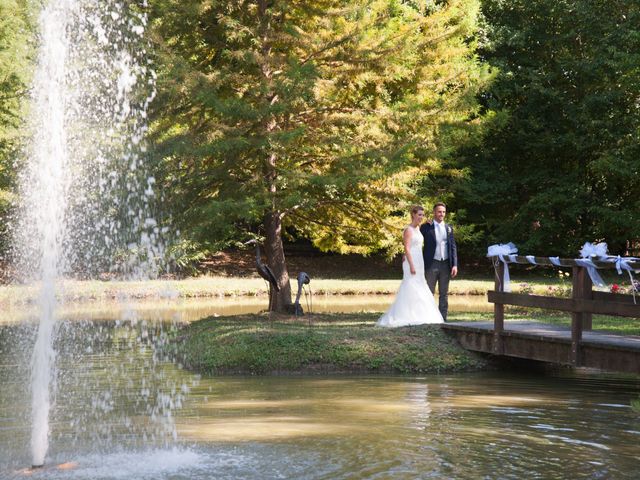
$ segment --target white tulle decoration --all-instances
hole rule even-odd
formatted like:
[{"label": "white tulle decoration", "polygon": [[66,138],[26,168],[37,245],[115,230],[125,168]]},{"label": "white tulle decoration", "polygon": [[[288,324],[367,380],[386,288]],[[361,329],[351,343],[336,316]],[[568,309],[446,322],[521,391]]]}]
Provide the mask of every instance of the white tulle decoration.
[{"label": "white tulle decoration", "polygon": [[[504,265],[504,278],[503,283],[501,286],[501,291],[506,292],[511,292],[508,264],[508,261],[514,261],[509,256],[517,253],[518,249],[512,242],[505,244],[497,244],[489,246],[488,249],[487,256],[492,257],[497,256]],[[497,264],[493,264],[496,269],[496,276],[497,274]],[[507,259],[504,259],[506,255]]]},{"label": "white tulle decoration", "polygon": [[576,259],[576,264],[586,268],[593,284],[599,287],[605,287],[606,285],[597,270],[591,259],[594,257],[597,259],[606,259],[608,246],[605,242],[593,244],[587,241],[579,252],[583,260]]},{"label": "white tulle decoration", "polygon": [[489,246],[487,254],[488,257],[506,255],[514,254],[518,252],[517,246],[511,242],[505,244],[497,244]]},{"label": "white tulle decoration", "polygon": [[593,244],[589,242],[586,242],[580,251],[581,258],[587,258],[596,257],[598,258],[607,257],[607,252],[608,248],[607,243],[597,243]]},{"label": "white tulle decoration", "polygon": [[634,304],[636,304],[636,284],[633,275],[633,269],[627,261],[631,259],[625,259],[618,255],[615,259],[616,270],[620,276],[623,270],[627,271],[629,275],[631,288]]}]

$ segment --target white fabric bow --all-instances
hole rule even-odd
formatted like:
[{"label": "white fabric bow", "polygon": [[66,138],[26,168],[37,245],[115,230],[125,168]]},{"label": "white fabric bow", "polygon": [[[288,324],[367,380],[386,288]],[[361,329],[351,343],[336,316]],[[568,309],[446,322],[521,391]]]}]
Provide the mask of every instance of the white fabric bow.
[{"label": "white fabric bow", "polygon": [[581,258],[587,258],[596,257],[598,258],[607,257],[607,253],[608,247],[606,242],[593,244],[589,242],[586,242],[580,251]]},{"label": "white fabric bow", "polygon": [[[508,261],[513,261],[515,260],[509,257],[518,252],[517,246],[511,242],[504,244],[495,244],[488,247],[487,257],[492,257],[497,256],[504,265],[504,280],[502,285],[500,285],[501,291],[506,292],[511,292],[508,264]],[[494,266],[497,278],[500,278],[497,274],[497,262]],[[508,259],[504,259],[506,255]]]},{"label": "white fabric bow", "polygon": [[488,251],[487,255],[488,257],[505,255],[515,254],[518,250],[516,246],[511,241],[507,244],[495,244],[488,247]]},{"label": "white fabric bow", "polygon": [[607,258],[607,244],[603,242],[601,243],[593,244],[587,241],[579,252],[583,260],[576,260],[577,265],[587,268],[587,271],[593,284],[599,287],[603,287],[606,286],[602,278],[597,271],[595,265],[591,259],[592,257],[601,258]]}]

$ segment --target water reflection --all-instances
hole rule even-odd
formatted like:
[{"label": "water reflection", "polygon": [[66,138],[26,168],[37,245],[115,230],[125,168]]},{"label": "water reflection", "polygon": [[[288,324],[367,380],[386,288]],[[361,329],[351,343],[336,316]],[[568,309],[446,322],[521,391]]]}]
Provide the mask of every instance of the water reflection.
[{"label": "water reflection", "polygon": [[[69,303],[61,308],[61,318],[76,321],[94,321],[117,318],[153,321],[190,322],[216,315],[222,316],[255,313],[266,310],[267,304],[266,297],[225,297],[178,299],[157,298],[141,300],[131,300],[125,303],[117,301],[93,301]],[[316,295],[310,303],[302,302],[304,310],[318,313],[333,312],[384,312],[395,298],[390,295],[346,295],[338,296]],[[453,312],[485,312],[492,311],[493,305],[488,303],[485,296],[451,295],[448,308]],[[9,305],[0,317],[0,324],[9,324],[37,320],[37,311],[30,307]]]},{"label": "water reflection", "polygon": [[[203,379],[190,395],[190,407],[182,412],[178,427],[184,440],[236,446],[267,445],[274,451],[286,450],[287,463],[294,461],[303,470],[289,469],[291,479],[304,472],[313,478],[566,478],[565,472],[571,472],[570,478],[630,478],[640,465],[636,447],[640,434],[623,427],[628,422],[637,422],[638,418],[629,407],[601,407],[604,397],[626,398],[627,403],[638,391],[638,383],[607,376],[610,392],[593,391],[591,379],[597,384],[603,381],[601,377],[555,378],[490,374],[404,379],[396,377],[376,378],[315,379],[299,378],[238,379],[234,378]],[[318,458],[332,459],[331,468],[326,465],[302,467]]]},{"label": "water reflection", "polygon": [[[640,416],[628,406],[640,393],[640,378],[589,374],[550,376],[498,372],[420,377],[230,377],[202,378],[160,358],[149,345],[171,325],[113,320],[104,323],[68,322],[61,325],[58,371],[59,392],[53,414],[52,441],[46,470],[30,473],[30,478],[63,479],[284,479],[546,478],[633,478],[639,467]],[[16,358],[30,354],[21,347],[32,340],[33,328],[28,325],[0,327],[0,478],[25,478],[24,466],[28,464],[28,409],[25,403],[25,373]],[[171,409],[154,413],[162,417],[169,413],[177,435],[176,439],[152,424],[149,409],[171,404]]]}]

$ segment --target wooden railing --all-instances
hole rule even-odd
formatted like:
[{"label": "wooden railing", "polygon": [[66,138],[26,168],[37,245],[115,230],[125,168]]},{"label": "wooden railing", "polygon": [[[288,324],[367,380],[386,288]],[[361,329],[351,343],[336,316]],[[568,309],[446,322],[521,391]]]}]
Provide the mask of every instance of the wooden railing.
[{"label": "wooden railing", "polygon": [[[592,314],[640,318],[640,295],[636,294],[636,304],[632,295],[605,292],[593,291],[591,279],[586,268],[577,264],[575,259],[560,259],[560,268],[572,268],[572,293],[571,298],[564,298],[518,293],[510,293],[502,291],[504,284],[504,263],[500,261],[498,257],[491,257],[495,267],[495,291],[488,291],[488,301],[494,304],[494,325],[493,348],[494,353],[500,355],[503,351],[502,334],[504,330],[504,305],[510,305],[571,312],[571,363],[576,366],[581,365],[580,346],[584,330],[592,330]],[[616,269],[614,262],[592,262],[600,269]],[[547,257],[533,257],[537,265],[554,265]],[[525,256],[517,256],[514,263],[532,265]],[[630,262],[629,265],[635,270],[640,268],[640,262]]]}]

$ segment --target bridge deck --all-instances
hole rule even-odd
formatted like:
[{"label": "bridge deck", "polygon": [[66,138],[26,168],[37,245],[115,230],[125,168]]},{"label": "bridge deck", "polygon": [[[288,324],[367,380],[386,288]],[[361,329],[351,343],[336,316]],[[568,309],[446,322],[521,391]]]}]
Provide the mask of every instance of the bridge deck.
[{"label": "bridge deck", "polygon": [[[481,352],[570,365],[574,364],[571,353],[571,327],[554,325],[523,320],[504,322],[504,331],[496,338],[493,322],[452,322],[444,324],[443,328],[458,339],[465,348]],[[584,331],[580,345],[580,356],[579,365],[606,370],[640,373],[640,336],[624,336],[602,331]]]}]

